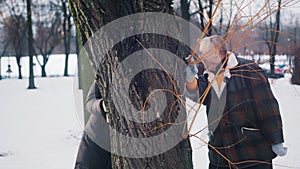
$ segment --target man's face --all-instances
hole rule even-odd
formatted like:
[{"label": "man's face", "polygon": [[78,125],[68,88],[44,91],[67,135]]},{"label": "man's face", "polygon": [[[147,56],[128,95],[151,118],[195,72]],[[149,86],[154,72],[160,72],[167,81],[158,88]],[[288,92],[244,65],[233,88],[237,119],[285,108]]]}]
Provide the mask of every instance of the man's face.
[{"label": "man's face", "polygon": [[199,57],[204,64],[206,69],[210,71],[215,71],[216,67],[220,64],[222,59],[221,56],[217,50],[212,50],[206,53],[201,53],[201,51]]}]

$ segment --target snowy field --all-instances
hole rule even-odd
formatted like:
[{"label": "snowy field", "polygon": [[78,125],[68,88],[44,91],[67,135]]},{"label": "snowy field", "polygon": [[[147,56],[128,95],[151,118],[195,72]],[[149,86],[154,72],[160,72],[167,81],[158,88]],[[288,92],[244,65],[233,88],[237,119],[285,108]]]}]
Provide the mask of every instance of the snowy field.
[{"label": "snowy field", "polygon": [[[27,90],[28,83],[28,79],[19,80],[17,79],[5,79],[0,81],[0,169],[69,169],[73,168],[79,143],[83,128],[82,121],[83,116],[82,93],[78,90],[76,77],[62,77],[36,78],[35,82],[38,89],[34,90]],[[289,84],[290,75],[286,75],[286,77],[278,80],[271,80],[273,91],[279,102],[284,125],[285,144],[288,148],[287,156],[274,159],[275,169],[294,168],[300,168],[300,148],[299,144],[300,136],[297,131],[300,126],[300,86],[296,86]],[[194,169],[206,169],[208,164],[207,151],[206,145],[198,139],[194,137],[192,138]],[[197,117],[193,132],[203,128],[207,124],[204,110],[202,110]],[[62,74],[63,67],[60,67],[57,72],[51,69],[47,69],[49,75]],[[206,140],[207,139],[205,131],[197,135]],[[75,74],[76,65],[69,69]],[[51,58],[49,64],[55,64],[55,59]],[[60,59],[57,64],[63,64]]]},{"label": "snowy field", "polygon": [[38,88],[37,90],[27,90],[27,79],[22,80],[12,79],[8,79],[0,81],[0,131],[1,135],[0,144],[0,169],[68,169],[73,167],[74,162],[82,131],[81,123],[74,105],[73,84],[73,78],[69,77],[67,78],[46,78],[48,79],[37,78],[36,81]]}]

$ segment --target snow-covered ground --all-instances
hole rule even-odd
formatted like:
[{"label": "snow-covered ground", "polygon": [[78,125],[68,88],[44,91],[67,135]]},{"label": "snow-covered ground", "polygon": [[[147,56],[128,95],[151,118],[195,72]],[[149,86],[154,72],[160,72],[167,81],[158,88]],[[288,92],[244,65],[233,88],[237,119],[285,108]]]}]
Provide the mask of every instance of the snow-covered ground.
[{"label": "snow-covered ground", "polygon": [[[27,90],[28,83],[28,79],[19,80],[17,79],[5,79],[0,81],[0,169],[66,169],[73,168],[79,143],[83,128],[82,122],[83,118],[82,112],[83,110],[81,92],[78,90],[76,77],[54,77],[50,78],[36,78],[36,86],[39,88],[35,90]],[[284,157],[279,157],[274,160],[275,165],[275,169],[288,168],[300,168],[300,148],[299,144],[300,136],[297,131],[300,124],[300,113],[299,109],[300,97],[300,86],[291,85],[289,82],[290,75],[284,78],[276,80],[271,80],[273,92],[279,101],[284,124],[285,143],[288,148],[288,154]],[[199,139],[192,137],[194,169],[206,169],[208,164],[207,151],[206,145]],[[193,131],[197,131],[207,125],[204,109],[202,110],[197,117]],[[207,140],[206,131],[204,131],[198,135],[205,140]]]},{"label": "snow-covered ground", "polygon": [[[48,61],[46,65],[46,71],[47,75],[52,76],[59,76],[63,75],[64,72],[65,56],[64,54],[52,54]],[[1,57],[0,68],[2,70],[0,70],[2,77],[18,77],[18,69],[15,57],[10,56],[12,57]],[[70,54],[68,64],[69,62],[69,74],[72,75],[74,74],[76,69],[77,69],[77,55],[75,54]],[[20,63],[22,67],[21,69],[23,78],[24,77],[28,77],[29,75],[29,58],[27,57],[22,57]],[[38,63],[38,59],[42,64],[42,58],[39,54],[37,61],[37,57],[33,57],[34,69],[34,75],[37,76],[41,76],[41,68]],[[11,66],[12,73],[7,73],[8,67],[8,65],[12,65]]]},{"label": "snow-covered ground", "polygon": [[36,83],[39,89],[33,90],[27,90],[28,80],[7,79],[0,81],[0,169],[67,169],[73,167],[77,149],[80,139],[82,131],[81,119],[80,114],[73,103],[82,100],[73,91],[73,86],[74,82],[72,77],[62,78],[36,78]]},{"label": "snow-covered ground", "polygon": [[[64,66],[64,55],[52,55],[46,68],[47,74],[53,77],[45,78],[35,78],[36,90],[27,90],[28,84],[28,58],[24,56],[21,60],[23,77],[22,81],[15,78],[0,80],[0,169],[66,169],[73,168],[75,159],[83,128],[83,120],[82,93],[78,89],[76,77],[55,77],[63,74]],[[1,68],[2,72],[2,76],[7,76],[6,69],[9,62],[13,71],[9,76],[14,77],[18,75],[17,66],[14,58],[2,58]],[[76,55],[71,55],[69,61],[69,75],[75,75],[77,66]],[[40,76],[40,68],[35,59],[36,66],[34,67],[35,75]]]}]

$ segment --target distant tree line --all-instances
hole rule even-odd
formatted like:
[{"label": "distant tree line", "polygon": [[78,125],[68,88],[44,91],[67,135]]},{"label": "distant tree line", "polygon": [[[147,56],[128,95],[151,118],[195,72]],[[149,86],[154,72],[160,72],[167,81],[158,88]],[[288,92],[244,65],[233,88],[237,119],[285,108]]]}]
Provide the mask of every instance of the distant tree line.
[{"label": "distant tree line", "polygon": [[[175,10],[178,15],[193,23],[203,31],[203,35],[196,35],[191,38],[199,38],[216,34],[224,36],[229,44],[230,50],[238,54],[245,55],[249,55],[260,54],[269,55],[269,60],[267,61],[270,65],[271,74],[274,75],[275,66],[275,59],[276,55],[287,55],[289,59],[289,64],[292,68],[293,78],[294,79],[300,79],[299,64],[297,64],[297,59],[299,60],[296,52],[298,48],[300,34],[299,29],[299,17],[294,13],[290,12],[289,8],[293,7],[295,4],[290,1],[275,0],[265,1],[258,3],[250,1],[246,3],[243,1],[240,2],[231,0],[226,1],[206,0],[178,0],[177,6],[175,3]],[[294,63],[291,63],[292,57],[295,57]],[[296,80],[292,80],[293,84]],[[298,80],[298,84],[300,84],[300,80]]]},{"label": "distant tree line", "polygon": [[[68,76],[68,59],[70,53],[76,53],[76,35],[67,0],[39,1],[32,2],[31,0],[24,2],[25,1],[5,0],[0,1],[0,31],[2,36],[0,36],[0,56],[12,56],[16,58],[19,73],[18,78],[22,80],[22,72],[21,70],[22,66],[20,61],[22,57],[29,56],[29,38],[28,11],[28,7],[30,7],[31,13],[30,13],[32,20],[32,54],[36,59],[38,64],[41,68],[41,73],[42,77],[46,77],[46,66],[50,58],[51,54],[65,54],[65,68],[61,75]],[[39,55],[43,57],[38,57]]]}]

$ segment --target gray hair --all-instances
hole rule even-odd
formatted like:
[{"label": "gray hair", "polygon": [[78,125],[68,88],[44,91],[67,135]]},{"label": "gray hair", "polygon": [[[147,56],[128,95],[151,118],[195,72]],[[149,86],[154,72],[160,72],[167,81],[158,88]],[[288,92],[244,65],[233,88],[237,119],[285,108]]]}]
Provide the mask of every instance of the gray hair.
[{"label": "gray hair", "polygon": [[227,45],[225,39],[224,41],[224,37],[217,35],[212,35],[212,36],[204,38],[200,41],[200,44],[199,49],[200,55],[202,54],[206,55],[210,53],[215,50],[217,50],[219,51],[221,55],[226,56],[227,51]]}]

